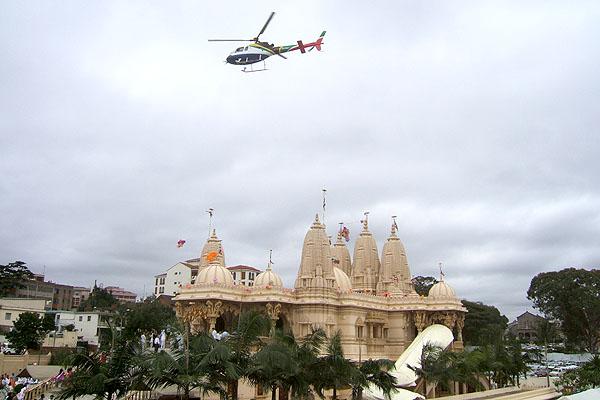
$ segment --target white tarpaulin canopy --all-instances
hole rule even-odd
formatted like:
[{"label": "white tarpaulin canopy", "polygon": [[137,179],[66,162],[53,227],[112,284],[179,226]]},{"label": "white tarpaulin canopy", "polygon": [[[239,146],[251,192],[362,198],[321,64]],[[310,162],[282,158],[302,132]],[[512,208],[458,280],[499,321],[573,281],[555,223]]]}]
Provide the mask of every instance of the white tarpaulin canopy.
[{"label": "white tarpaulin canopy", "polygon": [[[395,376],[398,385],[404,387],[413,386],[418,378],[416,374],[409,366],[416,367],[420,367],[421,358],[423,347],[427,344],[438,346],[444,349],[448,347],[454,339],[452,331],[444,325],[435,324],[428,327],[419,334],[402,354],[396,362],[394,369],[389,371],[391,375]],[[424,398],[419,394],[408,390],[400,389],[391,395],[390,400],[413,400],[416,398]],[[383,392],[374,386],[370,386],[363,392],[363,398],[371,400],[385,400]]]},{"label": "white tarpaulin canopy", "polygon": [[590,389],[586,391],[575,394],[560,397],[559,400],[596,400],[600,399],[600,388],[596,388],[594,389]]}]

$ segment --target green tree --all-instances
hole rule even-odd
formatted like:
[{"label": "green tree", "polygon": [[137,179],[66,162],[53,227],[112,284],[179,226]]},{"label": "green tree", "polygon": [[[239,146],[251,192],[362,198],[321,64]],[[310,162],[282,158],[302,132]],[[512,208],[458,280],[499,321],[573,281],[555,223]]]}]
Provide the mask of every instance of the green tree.
[{"label": "green tree", "polygon": [[467,309],[463,331],[463,337],[465,344],[472,345],[483,345],[495,343],[501,341],[504,333],[507,327],[508,320],[506,316],[502,315],[496,307],[487,305],[480,302],[473,302],[462,299],[462,303]]},{"label": "green tree", "polygon": [[163,351],[148,354],[146,363],[147,367],[142,370],[147,371],[145,381],[150,388],[176,386],[182,400],[189,400],[192,390],[198,389],[205,394],[215,393],[224,396],[227,383],[233,379],[239,378],[237,367],[232,361],[232,354],[227,346],[206,335],[194,335],[189,338],[187,348],[174,348],[169,351]]},{"label": "green tree", "polygon": [[349,360],[345,358],[341,342],[341,333],[338,331],[329,339],[325,347],[325,355],[321,357],[315,366],[315,370],[319,372],[313,385],[320,397],[324,398],[323,389],[333,389],[333,394],[332,399],[337,399],[337,390],[346,387],[350,387],[356,372],[354,365]]},{"label": "green tree", "polygon": [[428,296],[429,291],[433,285],[439,281],[435,278],[430,276],[423,277],[425,276],[418,276],[414,278],[413,277],[412,282],[417,293],[422,296]]},{"label": "green tree", "polygon": [[89,298],[82,302],[79,307],[79,311],[103,310],[107,311],[116,310],[119,304],[118,300],[110,293],[105,289],[94,286],[90,294]]},{"label": "green tree", "polygon": [[33,275],[24,262],[20,261],[16,261],[5,265],[0,265],[0,297],[4,297],[11,293],[15,289],[24,287],[24,281],[33,278]]},{"label": "green tree", "polygon": [[21,352],[27,349],[39,349],[42,342],[47,333],[54,329],[54,323],[51,316],[40,316],[36,313],[28,312],[20,314],[18,319],[14,322],[13,329],[6,334],[6,339],[10,342],[12,347],[18,351]]},{"label": "green tree", "polygon": [[248,376],[251,382],[270,388],[272,400],[276,400],[276,392],[279,387],[280,393],[284,392],[288,392],[294,380],[299,374],[299,366],[296,358],[293,353],[293,348],[275,336],[257,352],[253,356],[249,367]]},{"label": "green tree", "polygon": [[247,377],[253,351],[255,351],[262,346],[261,336],[266,336],[270,330],[270,322],[265,315],[255,311],[247,312],[241,314],[235,331],[231,334],[223,341],[228,347],[231,353],[231,360],[236,366],[238,373],[237,377],[230,379],[229,384],[229,389],[232,400],[238,400],[238,378]]},{"label": "green tree", "polygon": [[381,390],[386,398],[390,396],[391,393],[395,391],[396,385],[396,378],[387,371],[389,371],[394,368],[394,362],[387,359],[374,360],[370,359],[363,362],[357,367],[356,371],[353,375],[351,382],[352,390],[352,399],[357,400],[362,399],[363,390],[370,386],[375,387]]},{"label": "green tree", "polygon": [[131,308],[126,312],[124,332],[125,336],[129,338],[139,337],[142,333],[149,332],[159,332],[176,322],[176,318],[175,313],[172,308],[159,302],[155,299],[134,304],[128,306]]},{"label": "green tree", "polygon": [[593,358],[576,369],[565,372],[554,384],[561,389],[564,394],[576,393],[593,388],[600,387],[600,357],[596,353]]},{"label": "green tree", "polygon": [[64,400],[90,395],[100,399],[111,400],[114,393],[117,397],[121,397],[131,390],[140,390],[147,389],[142,380],[148,374],[142,369],[144,365],[140,347],[123,340],[119,340],[114,351],[108,355],[103,352],[96,352],[90,355],[83,353],[74,354],[71,364],[74,371],[72,376],[65,382],[58,396],[59,399]]},{"label": "green tree", "polygon": [[582,344],[585,349],[594,354],[598,353],[598,346],[600,342],[600,270],[595,269],[591,270],[569,268],[558,271],[540,273],[533,278],[526,296],[533,302],[535,307],[542,311],[545,315],[560,321],[562,330],[568,341],[574,344]]}]

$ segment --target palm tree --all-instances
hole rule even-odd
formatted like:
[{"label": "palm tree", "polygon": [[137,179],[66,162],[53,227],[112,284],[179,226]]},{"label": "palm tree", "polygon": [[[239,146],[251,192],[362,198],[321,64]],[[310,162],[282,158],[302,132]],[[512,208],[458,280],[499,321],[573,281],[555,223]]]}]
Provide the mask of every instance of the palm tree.
[{"label": "palm tree", "polygon": [[292,349],[292,353],[298,366],[298,374],[290,379],[290,387],[293,398],[297,399],[309,398],[313,395],[311,387],[318,379],[320,372],[317,367],[320,361],[319,357],[326,340],[326,335],[323,329],[311,330],[311,333],[302,338],[299,342],[290,334],[284,337],[288,339],[288,344]]},{"label": "palm tree", "polygon": [[318,375],[315,380],[314,385],[316,391],[320,397],[324,397],[323,389],[333,389],[333,400],[337,399],[337,389],[350,386],[356,373],[356,369],[350,361],[345,358],[341,343],[341,335],[339,331],[330,338],[326,345],[326,354],[318,360],[315,366]]},{"label": "palm tree", "polygon": [[292,348],[274,337],[270,342],[265,345],[256,353],[253,356],[249,367],[248,376],[251,382],[261,385],[265,387],[270,387],[272,400],[276,400],[276,392],[279,387],[281,393],[288,390],[294,377],[298,376],[299,367],[292,353]]},{"label": "palm tree", "polygon": [[119,397],[124,395],[128,390],[144,389],[142,382],[139,378],[141,371],[140,363],[141,355],[141,349],[133,343],[122,340],[117,340],[112,352],[108,355],[103,352],[96,352],[90,355],[86,354],[74,354],[71,364],[74,369],[73,375],[66,380],[59,395],[59,399],[64,399],[80,397],[86,395],[92,395],[99,399],[105,399],[110,400],[114,394]]},{"label": "palm tree", "polygon": [[396,378],[387,371],[391,370],[394,366],[394,364],[391,360],[385,359],[374,360],[370,359],[369,360],[362,362],[357,368],[352,380],[352,399],[362,399],[363,390],[367,387],[372,385],[380,389],[387,398],[396,389]]},{"label": "palm tree", "polygon": [[434,384],[433,397],[435,397],[435,386],[439,384],[443,389],[450,390],[450,382],[457,381],[460,377],[458,371],[455,367],[456,363],[456,358],[455,353],[437,346],[428,343],[423,348],[419,366],[407,366],[411,369],[416,372],[419,377],[423,379],[424,396],[427,397],[427,384]]},{"label": "palm tree", "polygon": [[266,336],[270,330],[271,325],[266,316],[256,311],[242,313],[239,318],[236,330],[223,341],[227,346],[231,353],[230,361],[236,366],[237,372],[237,377],[229,379],[228,385],[231,399],[238,400],[238,382],[239,378],[247,377],[249,369],[252,353],[260,348],[262,344],[261,336]]},{"label": "palm tree", "polygon": [[225,394],[225,383],[238,375],[234,364],[229,361],[231,357],[228,348],[207,335],[189,337],[189,348],[185,349],[175,348],[170,350],[147,354],[145,381],[151,389],[172,386],[176,386],[183,400],[188,400],[193,389],[199,389],[204,393],[217,393],[221,395]]}]

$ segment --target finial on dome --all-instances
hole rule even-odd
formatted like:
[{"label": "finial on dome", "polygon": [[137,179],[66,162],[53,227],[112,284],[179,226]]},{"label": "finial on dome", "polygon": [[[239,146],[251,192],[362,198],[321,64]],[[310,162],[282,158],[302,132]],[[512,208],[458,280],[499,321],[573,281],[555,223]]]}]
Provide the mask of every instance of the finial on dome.
[{"label": "finial on dome", "polygon": [[273,263],[272,260],[272,250],[273,249],[269,250],[269,260],[266,271],[271,271],[272,269],[272,267],[271,267]]},{"label": "finial on dome", "polygon": [[443,282],[444,280],[445,274],[443,273],[442,266],[443,265],[442,262],[439,262],[438,264],[440,272],[440,281]]},{"label": "finial on dome", "polygon": [[316,224],[320,224],[319,215],[320,214],[316,213],[315,218],[315,219],[314,223]]},{"label": "finial on dome", "polygon": [[392,221],[391,232],[390,236],[393,237],[397,237],[397,233],[398,227],[396,221],[397,216],[392,216]]},{"label": "finial on dome", "polygon": [[211,238],[217,238],[216,231],[216,229],[213,229],[212,231]]},{"label": "finial on dome", "polygon": [[[212,219],[213,217],[214,209],[212,208],[210,208],[206,211],[209,215],[209,221],[208,228],[209,238],[211,235]],[[213,233],[214,235],[214,230]]]},{"label": "finial on dome", "polygon": [[368,231],[368,219],[369,211],[365,211],[367,212],[364,212],[365,219],[361,221],[363,225],[363,231],[366,232]]}]

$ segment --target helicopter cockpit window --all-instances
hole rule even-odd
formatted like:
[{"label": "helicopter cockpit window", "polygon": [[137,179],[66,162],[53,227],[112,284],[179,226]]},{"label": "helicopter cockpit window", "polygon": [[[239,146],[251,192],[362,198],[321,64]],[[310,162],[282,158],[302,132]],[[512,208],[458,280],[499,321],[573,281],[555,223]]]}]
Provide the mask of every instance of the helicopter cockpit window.
[{"label": "helicopter cockpit window", "polygon": [[236,49],[235,52],[240,52],[244,50],[244,47],[240,47]]},{"label": "helicopter cockpit window", "polygon": [[248,46],[247,45],[244,49],[246,52],[248,50]]}]

